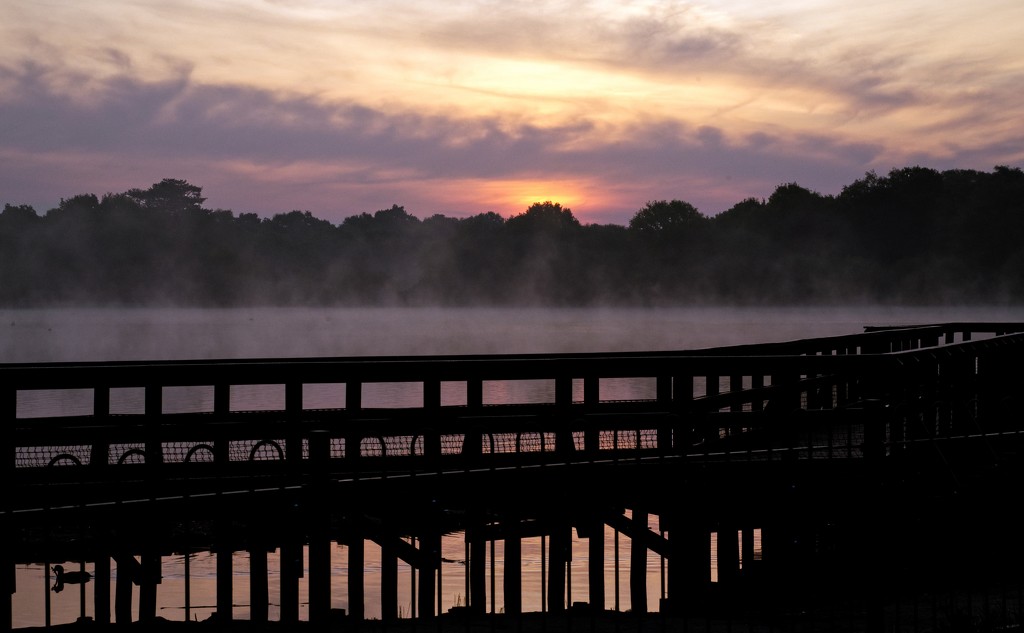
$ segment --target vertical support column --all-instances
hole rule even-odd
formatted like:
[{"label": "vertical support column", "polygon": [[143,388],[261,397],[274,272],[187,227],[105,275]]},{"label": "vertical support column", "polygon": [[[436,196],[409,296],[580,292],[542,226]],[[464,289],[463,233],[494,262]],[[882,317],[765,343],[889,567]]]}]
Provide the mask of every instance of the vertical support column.
[{"label": "vertical support column", "polygon": [[[5,546],[0,554],[0,591],[0,631],[10,631],[13,626],[13,595],[16,590],[16,567],[12,558],[10,547]],[[4,543],[8,544],[12,543],[8,516],[0,517],[0,538],[4,539]]]},{"label": "vertical support column", "polygon": [[742,530],[741,537],[741,555],[742,567],[740,571],[742,578],[746,580],[755,577],[757,572],[754,556],[755,545],[754,538],[754,528],[748,527]]},{"label": "vertical support column", "polygon": [[358,519],[356,518],[350,522],[349,531],[348,590],[349,606],[348,615],[356,621],[361,621],[364,617],[365,590],[364,575],[365,547],[363,528]]},{"label": "vertical support column", "polygon": [[250,597],[250,622],[261,624],[268,622],[269,600],[269,586],[268,553],[262,539],[258,538],[249,548],[250,567],[249,571]]},{"label": "vertical support column", "polygon": [[[0,449],[3,461],[0,472],[4,473],[5,481],[13,481],[16,464],[16,450],[11,433],[17,417],[17,391],[3,384],[0,388]],[[13,595],[16,590],[16,568],[11,555],[10,548],[5,546],[0,557],[0,630],[10,630],[13,625]],[[9,514],[5,512],[0,521],[0,532],[6,545],[12,543],[10,536]],[[5,496],[5,511],[8,503]]]},{"label": "vertical support column", "polygon": [[143,622],[155,620],[157,612],[157,586],[162,582],[162,569],[161,556],[151,550],[155,544],[149,544],[145,553],[141,557],[141,576],[139,584],[139,621]]},{"label": "vertical support column", "polygon": [[571,527],[564,519],[559,518],[555,520],[550,539],[550,563],[548,571],[547,596],[548,610],[552,613],[562,613],[566,607],[566,576],[571,555]]},{"label": "vertical support column", "polygon": [[432,516],[427,521],[420,539],[421,565],[419,572],[418,599],[420,619],[430,619],[434,617],[437,606],[435,596],[437,592],[437,576],[441,562],[441,535],[435,520]]},{"label": "vertical support column", "polygon": [[469,578],[468,605],[471,613],[481,615],[486,614],[486,547],[487,543],[484,533],[482,516],[478,513],[472,513],[470,526],[466,533],[470,554],[467,562]]},{"label": "vertical support column", "polygon": [[385,532],[381,545],[381,600],[382,622],[393,622],[397,620],[399,612],[398,605],[398,561],[397,548],[395,542],[399,537],[391,532]]},{"label": "vertical support column", "polygon": [[215,616],[220,622],[230,622],[233,618],[233,539],[231,526],[228,517],[218,517],[216,527],[217,540],[215,548],[216,590],[215,602],[216,606]]},{"label": "vertical support column", "polygon": [[734,585],[738,575],[739,557],[739,533],[734,524],[726,522],[719,525],[717,544],[718,581],[720,586],[725,587]]},{"label": "vertical support column", "polygon": [[605,576],[604,569],[605,539],[605,525],[603,520],[596,516],[588,518],[589,527],[588,548],[588,565],[589,605],[594,612],[602,612],[605,608]]},{"label": "vertical support column", "polygon": [[[301,543],[296,536],[286,533],[286,540],[280,547],[280,622],[293,623],[299,621],[299,580],[303,574],[303,551]],[[297,516],[292,516],[290,521],[297,521],[301,519]]]},{"label": "vertical support column", "polygon": [[110,587],[111,577],[111,564],[110,555],[105,541],[101,539],[101,544],[96,553],[93,573],[94,579],[93,595],[94,599],[94,620],[97,625],[109,625],[111,621],[110,601],[111,597]]},{"label": "vertical support column", "polygon": [[647,587],[646,583],[647,557],[646,537],[648,530],[648,512],[642,509],[634,508],[632,512],[632,522],[629,583],[630,593],[631,611],[636,614],[647,613]]},{"label": "vertical support column", "polygon": [[521,537],[519,529],[518,518],[508,518],[504,527],[505,536],[504,553],[504,595],[505,613],[516,617],[522,613]]},{"label": "vertical support column", "polygon": [[[149,384],[144,387],[144,407],[145,467],[151,482],[155,485],[160,482],[163,460],[161,432],[162,414],[162,384]],[[135,568],[137,585],[139,585],[139,621],[151,621],[156,618],[157,587],[161,575],[159,554],[153,553],[154,543],[147,543],[143,548],[139,565]],[[159,538],[151,534],[148,538]]]},{"label": "vertical support column", "polygon": [[136,575],[137,563],[132,556],[124,554],[116,557],[117,569],[117,575],[115,587],[115,623],[121,625],[129,625],[132,620],[132,607],[133,581]]},{"label": "vertical support column", "polygon": [[704,603],[710,584],[710,566],[711,562],[710,541],[710,531],[701,523],[689,517],[685,519],[677,513],[672,513],[670,520],[670,527],[668,535],[670,553],[668,575],[668,597],[672,610],[678,613],[689,613]]},{"label": "vertical support column", "polygon": [[325,628],[329,625],[331,610],[331,545],[329,529],[330,523],[330,505],[323,500],[330,498],[329,484],[330,436],[327,430],[314,430],[309,433],[309,452],[310,470],[312,479],[310,493],[313,499],[309,509],[309,617],[312,624]]}]

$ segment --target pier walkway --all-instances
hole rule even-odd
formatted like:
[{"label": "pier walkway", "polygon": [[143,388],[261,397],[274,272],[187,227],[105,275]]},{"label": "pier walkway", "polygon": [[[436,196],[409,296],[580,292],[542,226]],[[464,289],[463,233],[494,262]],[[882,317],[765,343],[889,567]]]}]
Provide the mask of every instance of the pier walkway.
[{"label": "pier walkway", "polygon": [[[944,323],[869,328],[847,336],[675,352],[501,356],[377,357],[0,365],[0,411],[6,475],[0,522],[4,538],[0,626],[10,629],[15,564],[63,562],[68,571],[89,568],[94,593],[89,617],[98,625],[130,621],[136,587],[138,620],[154,619],[161,556],[208,550],[218,555],[217,616],[232,619],[232,553],[249,552],[250,619],[265,623],[270,602],[279,603],[281,621],[299,620],[298,579],[308,573],[308,623],[326,629],[364,620],[364,543],[380,545],[382,621],[452,615],[441,611],[440,536],[464,531],[466,572],[461,587],[463,617],[495,615],[494,542],[503,542],[502,613],[522,614],[521,539],[542,535],[547,546],[544,612],[606,612],[605,526],[631,539],[628,589],[635,612],[647,611],[646,556],[653,551],[668,568],[657,602],[664,614],[745,619],[816,608],[854,613],[869,631],[909,622],[899,600],[913,600],[915,630],[937,630],[940,595],[954,596],[965,581],[986,586],[1019,586],[1024,555],[1015,508],[1024,462],[1024,323]],[[566,582],[572,530],[588,542],[588,586],[574,595]],[[330,543],[344,543],[348,554],[347,609],[332,606]],[[397,604],[397,561],[415,569],[412,611]],[[281,596],[268,595],[267,552],[281,551]],[[1002,592],[1002,623],[1016,622],[1022,601]],[[949,620],[962,612],[952,596],[941,617]]]}]

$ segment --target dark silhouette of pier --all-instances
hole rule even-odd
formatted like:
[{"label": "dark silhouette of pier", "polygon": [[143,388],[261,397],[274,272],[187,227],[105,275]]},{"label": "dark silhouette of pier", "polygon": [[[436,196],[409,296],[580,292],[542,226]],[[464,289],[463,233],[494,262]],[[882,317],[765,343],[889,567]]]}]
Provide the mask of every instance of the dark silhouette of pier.
[{"label": "dark silhouette of pier", "polygon": [[[661,617],[778,631],[803,620],[853,624],[849,630],[938,630],[961,621],[1009,626],[1020,624],[1022,547],[1017,516],[1024,450],[1024,323],[946,323],[872,328],[846,336],[674,352],[509,356],[381,357],[0,365],[0,411],[6,471],[2,520],[5,594],[0,622],[9,630],[16,563],[92,564],[93,601],[90,618],[95,626],[131,622],[133,593],[138,590],[138,620],[155,620],[161,557],[207,550],[217,555],[216,619],[232,620],[232,553],[249,552],[250,621],[267,623],[269,602],[279,601],[281,622],[298,622],[302,550],[308,546],[308,626],[326,630],[363,624],[365,542],[381,548],[381,624],[481,618],[497,618],[487,547],[503,542],[503,619],[523,618],[521,540],[542,535],[546,546],[545,615],[586,620],[615,609],[606,599],[604,528],[608,525],[631,541],[628,590],[634,616],[642,615],[656,590]],[[346,545],[348,610],[332,609],[330,551],[332,542]],[[551,386],[547,401],[491,401],[487,385],[523,382]],[[441,537],[465,532],[465,578],[441,578]],[[588,542],[588,585],[584,591],[566,586],[572,530]],[[411,385],[418,400],[392,407],[365,402],[366,385]],[[398,603],[398,561],[416,570],[413,612],[403,614]],[[650,386],[649,397],[621,400],[602,395],[609,383],[632,378]],[[250,409],[234,396],[240,389],[257,387],[279,395],[278,404]],[[663,588],[646,586],[647,552],[658,554],[668,570]],[[38,395],[86,402],[75,410],[30,411]],[[459,583],[466,604],[442,613],[440,583]],[[280,596],[269,596],[267,552],[281,551]],[[340,406],[310,407],[311,387],[339,393]],[[198,409],[170,404],[180,389],[205,394]],[[136,407],[123,405],[124,396],[138,395]]]}]

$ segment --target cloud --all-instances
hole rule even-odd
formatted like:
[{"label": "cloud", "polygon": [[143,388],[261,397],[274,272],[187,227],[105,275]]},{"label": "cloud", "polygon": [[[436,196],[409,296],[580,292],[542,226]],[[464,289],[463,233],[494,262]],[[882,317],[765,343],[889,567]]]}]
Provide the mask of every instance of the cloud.
[{"label": "cloud", "polygon": [[[880,17],[863,7],[828,3],[812,13],[803,3],[613,2],[454,1],[442,11],[419,2],[390,0],[377,3],[190,1],[116,6],[99,0],[42,12],[36,3],[15,0],[0,9],[0,202],[55,205],[58,195],[121,190],[179,176],[202,185],[211,205],[266,214],[302,208],[332,220],[398,203],[422,217],[435,212],[521,212],[521,199],[499,191],[573,191],[584,216],[623,223],[648,199],[683,198],[712,214],[748,196],[767,197],[778,184],[794,181],[824,193],[834,193],[866,171],[912,163],[981,169],[1024,161],[1019,124],[1022,69],[1005,44],[986,43],[981,19],[970,12],[941,20],[916,0],[896,4]],[[979,15],[1009,6],[999,0],[980,0]]]}]

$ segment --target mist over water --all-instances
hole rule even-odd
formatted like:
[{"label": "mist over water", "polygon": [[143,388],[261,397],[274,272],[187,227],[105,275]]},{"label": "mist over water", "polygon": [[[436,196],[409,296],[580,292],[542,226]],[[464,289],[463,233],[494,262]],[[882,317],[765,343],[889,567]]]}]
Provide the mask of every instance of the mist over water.
[{"label": "mist over water", "polygon": [[584,308],[252,308],[222,309],[88,308],[0,310],[0,363],[47,362],[360,356],[599,352],[681,350],[749,343],[784,341],[861,332],[864,326],[959,321],[1024,321],[1024,307],[911,307],[831,306],[807,307]]}]

